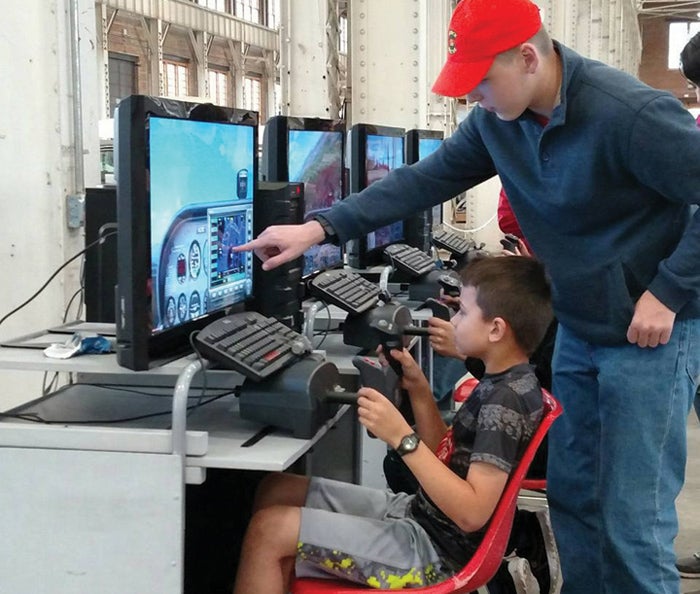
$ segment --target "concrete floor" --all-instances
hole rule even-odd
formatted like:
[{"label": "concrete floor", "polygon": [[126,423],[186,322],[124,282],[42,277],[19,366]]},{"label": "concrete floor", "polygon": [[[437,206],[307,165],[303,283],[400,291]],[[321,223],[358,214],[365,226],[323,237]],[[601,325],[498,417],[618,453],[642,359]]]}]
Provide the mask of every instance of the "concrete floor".
[{"label": "concrete floor", "polygon": [[[700,506],[698,502],[700,498],[700,425],[693,410],[689,418],[688,429],[688,460],[685,485],[677,501],[677,506],[680,527],[678,536],[676,540],[676,551],[679,557],[689,556],[696,551],[700,551]],[[700,594],[700,579],[681,579],[681,592],[688,594]]]}]

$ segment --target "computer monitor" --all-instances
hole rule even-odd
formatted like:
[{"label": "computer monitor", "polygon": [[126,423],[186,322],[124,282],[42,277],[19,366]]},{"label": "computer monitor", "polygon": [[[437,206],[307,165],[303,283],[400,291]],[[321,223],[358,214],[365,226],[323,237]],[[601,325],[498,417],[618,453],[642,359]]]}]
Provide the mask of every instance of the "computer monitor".
[{"label": "computer monitor", "polygon": [[[408,165],[415,163],[433,153],[441,144],[444,138],[444,133],[441,131],[421,129],[411,129],[406,132],[406,162]],[[443,221],[443,209],[442,204],[437,204],[429,212],[428,229],[441,225]]]},{"label": "computer monitor", "polygon": [[147,369],[155,360],[171,357],[187,350],[190,335],[233,307],[242,310],[246,300],[252,298],[253,254],[248,252],[238,253],[231,250],[253,237],[253,199],[257,185],[257,113],[145,96],[131,96],[121,101],[117,109],[115,142],[117,191],[118,261],[116,300],[117,356],[120,365],[136,370]]},{"label": "computer monitor", "polygon": [[[354,124],[350,132],[350,192],[358,192],[384,177],[391,171],[405,164],[404,143],[405,130],[401,128],[366,124]],[[365,237],[348,244],[348,256],[350,265],[361,269],[382,262],[382,249],[390,244],[404,241],[404,228],[403,221],[398,221],[370,233]]]},{"label": "computer monitor", "polygon": [[[282,116],[275,116],[266,123],[263,138],[262,179],[271,182],[304,182],[304,222],[327,210],[344,197],[344,146],[345,124],[343,120]],[[328,244],[312,246],[305,252],[302,277],[306,278],[315,273],[342,265],[343,255],[340,247]]]}]

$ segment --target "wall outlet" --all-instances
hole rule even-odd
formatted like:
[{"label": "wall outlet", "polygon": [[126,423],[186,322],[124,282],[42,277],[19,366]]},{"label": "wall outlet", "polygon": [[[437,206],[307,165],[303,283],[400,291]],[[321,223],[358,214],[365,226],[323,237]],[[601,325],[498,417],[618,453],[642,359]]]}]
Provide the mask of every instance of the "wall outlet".
[{"label": "wall outlet", "polygon": [[68,228],[73,229],[77,229],[84,225],[85,209],[85,199],[84,195],[68,195],[66,199],[66,211]]}]

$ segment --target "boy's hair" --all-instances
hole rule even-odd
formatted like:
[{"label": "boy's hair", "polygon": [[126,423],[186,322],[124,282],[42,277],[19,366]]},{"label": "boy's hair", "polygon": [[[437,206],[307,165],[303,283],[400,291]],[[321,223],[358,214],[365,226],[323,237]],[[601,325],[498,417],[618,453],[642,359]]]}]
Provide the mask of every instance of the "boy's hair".
[{"label": "boy's hair", "polygon": [[542,340],[553,317],[551,301],[551,287],[543,265],[533,258],[521,256],[491,256],[473,260],[461,271],[460,275],[463,286],[473,286],[476,290],[476,301],[483,313],[484,318],[489,320],[499,316],[511,326],[516,343],[529,355],[533,353]]},{"label": "boy's hair", "polygon": [[691,82],[697,86],[700,86],[700,33],[696,33],[686,44],[681,52],[680,58],[681,64],[681,70],[684,76]]},{"label": "boy's hair", "polygon": [[[534,36],[527,40],[527,42],[533,44],[543,56],[548,56],[554,52],[554,47],[553,42],[549,34],[543,26]],[[500,54],[496,58],[507,61],[511,60],[519,51],[522,44],[521,44]]]}]

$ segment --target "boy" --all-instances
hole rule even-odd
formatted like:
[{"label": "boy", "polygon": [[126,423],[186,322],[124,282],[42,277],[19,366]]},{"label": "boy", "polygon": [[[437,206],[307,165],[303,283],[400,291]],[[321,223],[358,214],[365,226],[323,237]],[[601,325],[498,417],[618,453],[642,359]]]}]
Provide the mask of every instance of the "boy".
[{"label": "boy", "polygon": [[416,433],[387,398],[371,388],[359,390],[358,415],[361,424],[399,453],[421,485],[417,495],[398,494],[334,481],[284,474],[269,475],[260,485],[254,514],[244,540],[235,589],[236,594],[284,594],[294,570],[299,577],[339,577],[370,586],[388,588],[419,586],[442,581],[460,569],[474,552],[505,485],[542,417],[541,389],[528,358],[543,337],[552,317],[550,288],[542,265],[533,259],[517,256],[476,259],[463,270],[459,312],[453,318],[457,345],[463,354],[484,360],[486,374],[465,405],[460,408],[449,431],[444,423],[424,375],[408,352],[395,350],[391,353],[403,366],[403,386],[408,391],[416,421]]}]

